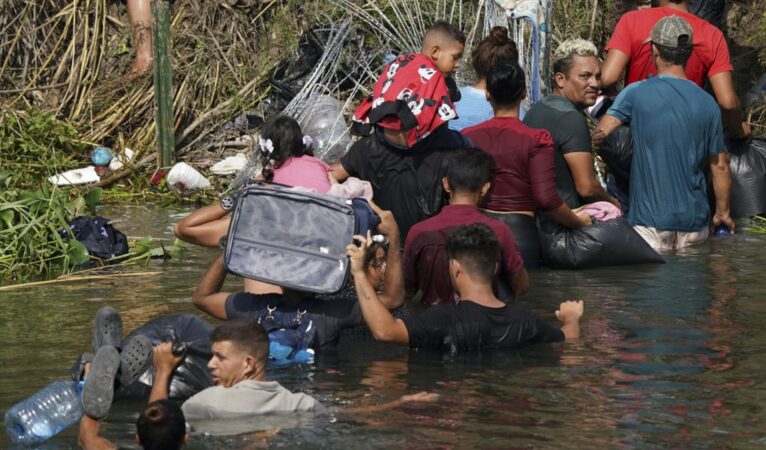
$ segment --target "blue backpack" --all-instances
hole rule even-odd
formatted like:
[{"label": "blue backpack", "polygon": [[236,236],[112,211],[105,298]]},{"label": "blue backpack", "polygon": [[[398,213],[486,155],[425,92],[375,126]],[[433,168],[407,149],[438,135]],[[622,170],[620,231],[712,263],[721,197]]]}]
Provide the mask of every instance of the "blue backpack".
[{"label": "blue backpack", "polygon": [[270,340],[269,361],[270,365],[283,365],[295,363],[311,363],[314,359],[314,351],[310,347],[316,335],[316,327],[312,317],[304,310],[299,310],[295,312],[286,312],[278,311],[276,307],[270,306],[260,311],[255,319],[267,332]]}]

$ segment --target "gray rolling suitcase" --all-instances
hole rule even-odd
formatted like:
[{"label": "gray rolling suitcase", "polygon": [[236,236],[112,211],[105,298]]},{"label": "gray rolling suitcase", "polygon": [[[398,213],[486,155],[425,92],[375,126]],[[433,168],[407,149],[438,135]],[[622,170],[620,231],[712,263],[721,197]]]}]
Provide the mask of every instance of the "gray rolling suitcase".
[{"label": "gray rolling suitcase", "polygon": [[349,269],[349,262],[344,248],[352,242],[357,225],[352,200],[319,194],[296,191],[282,186],[264,183],[256,183],[245,188],[240,192],[233,212],[225,247],[224,266],[230,272],[244,277],[303,291],[317,293],[335,293],[344,287]]}]

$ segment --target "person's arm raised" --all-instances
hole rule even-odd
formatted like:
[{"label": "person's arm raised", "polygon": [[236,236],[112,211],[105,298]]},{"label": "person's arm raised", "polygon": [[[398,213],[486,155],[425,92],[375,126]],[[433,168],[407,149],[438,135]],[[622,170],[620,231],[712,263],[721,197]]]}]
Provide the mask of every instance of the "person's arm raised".
[{"label": "person's arm raised", "polygon": [[357,235],[353,238],[361,245],[350,244],[346,248],[346,252],[351,261],[351,268],[363,318],[377,341],[403,345],[409,345],[409,335],[406,327],[400,319],[395,319],[386,307],[380,300],[375,290],[366,277],[365,264],[365,255],[369,248],[371,239],[369,231],[367,237]]},{"label": "person's arm raised", "polygon": [[159,345],[154,348],[153,353],[152,360],[155,370],[152,387],[148,403],[168,399],[170,378],[173,371],[183,359],[184,355],[175,356],[172,352],[173,343],[167,342]]},{"label": "person's arm raised", "polygon": [[225,306],[229,293],[220,291],[226,276],[226,271],[223,264],[224,252],[215,260],[200,281],[192,297],[192,301],[195,306],[201,310],[221,320],[227,320],[227,316]]},{"label": "person's arm raised", "polygon": [[405,299],[403,275],[403,271],[400,250],[401,240],[398,228],[393,214],[389,211],[384,211],[370,201],[371,206],[377,215],[381,218],[381,222],[376,229],[379,233],[387,237],[389,242],[386,257],[386,268],[384,280],[383,290],[379,296],[380,301],[390,310],[398,307],[402,305]]},{"label": "person's arm raised", "polygon": [[579,338],[580,332],[579,322],[584,310],[584,305],[582,300],[576,301],[570,301],[572,300],[561,303],[559,309],[555,311],[555,316],[562,324],[561,329],[565,336],[566,340],[573,340]]}]

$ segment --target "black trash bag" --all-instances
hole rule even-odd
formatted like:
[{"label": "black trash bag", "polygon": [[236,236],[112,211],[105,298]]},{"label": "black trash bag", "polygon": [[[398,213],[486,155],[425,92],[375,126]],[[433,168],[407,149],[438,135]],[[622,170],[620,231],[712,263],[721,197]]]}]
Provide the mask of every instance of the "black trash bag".
[{"label": "black trash bag", "polygon": [[[191,314],[162,316],[149,322],[129,334],[122,343],[123,348],[132,336],[140,335],[147,336],[154,347],[166,341],[184,345],[186,349],[184,359],[174,372],[170,380],[169,393],[170,398],[183,399],[189,397],[214,384],[207,365],[212,355],[210,336],[214,326]],[[119,398],[140,399],[148,398],[150,393],[154,375],[154,368],[150,362],[149,368],[136,382],[129,386],[120,388],[117,394]]]},{"label": "black trash bag", "polygon": [[629,184],[632,156],[633,142],[630,127],[627,125],[621,125],[608,135],[598,152],[607,167],[607,172],[614,177],[617,186],[626,196],[629,195]]},{"label": "black trash bag", "polygon": [[538,218],[539,237],[545,266],[556,269],[579,269],[596,267],[654,263],[665,263],[664,259],[622,218],[601,222],[595,222],[590,226],[578,229],[569,229],[552,220]]},{"label": "black trash bag", "polygon": [[749,144],[744,141],[728,141],[727,146],[730,153],[731,190],[730,201],[730,209],[732,218],[748,217],[766,212],[766,141],[760,140],[754,140]]},{"label": "black trash bag", "polygon": [[726,0],[689,0],[688,7],[689,12],[696,15],[710,23],[719,29],[721,29],[723,22],[726,4]]},{"label": "black trash bag", "polygon": [[126,254],[129,250],[126,236],[110,224],[108,219],[98,216],[78,216],[69,223],[70,230],[61,230],[60,233],[63,238],[68,239],[72,237],[81,243],[87,250],[89,254],[99,258],[105,260]]}]

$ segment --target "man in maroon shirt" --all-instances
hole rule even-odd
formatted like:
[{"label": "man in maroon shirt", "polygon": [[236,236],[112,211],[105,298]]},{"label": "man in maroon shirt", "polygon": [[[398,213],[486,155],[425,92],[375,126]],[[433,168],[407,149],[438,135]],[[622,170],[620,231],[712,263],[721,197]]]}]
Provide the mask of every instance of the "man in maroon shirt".
[{"label": "man in maroon shirt", "polygon": [[749,138],[750,130],[748,123],[742,121],[741,106],[733,86],[732,75],[733,67],[730,60],[729,50],[724,37],[719,29],[688,11],[687,0],[659,0],[659,7],[632,11],[626,14],[620,19],[606,48],[607,56],[602,69],[602,88],[613,87],[619,80],[622,73],[626,71],[625,86],[657,74],[651,51],[651,44],[647,40],[655,24],[664,17],[672,15],[680,16],[690,24],[693,30],[694,39],[692,56],[686,65],[686,77],[701,87],[709,80],[722,114],[723,123],[730,138]]},{"label": "man in maroon shirt", "polygon": [[502,222],[489,218],[482,214],[478,205],[490,187],[490,177],[491,165],[490,158],[480,150],[467,148],[452,151],[447,160],[446,176],[442,181],[444,188],[450,195],[449,205],[445,206],[439,214],[415,225],[411,230],[406,240],[403,261],[406,299],[412,298],[418,290],[422,291],[422,303],[429,305],[457,302],[454,289],[450,281],[446,248],[446,241],[454,230],[460,226],[468,224],[481,223],[488,225],[494,232],[500,245],[501,259],[498,263],[498,274],[508,283],[515,294],[522,295],[527,292],[529,283],[528,275],[524,267],[524,263],[509,227]]}]

